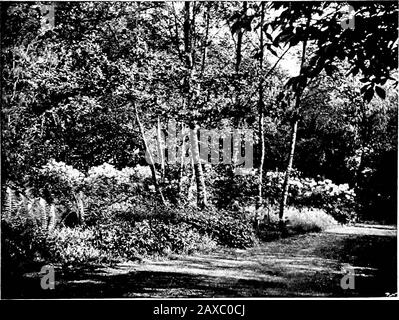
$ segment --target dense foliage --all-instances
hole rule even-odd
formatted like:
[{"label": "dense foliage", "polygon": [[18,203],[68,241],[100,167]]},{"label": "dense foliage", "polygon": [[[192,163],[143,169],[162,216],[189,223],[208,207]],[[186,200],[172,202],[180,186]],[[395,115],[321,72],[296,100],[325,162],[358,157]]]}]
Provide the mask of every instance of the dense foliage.
[{"label": "dense foliage", "polygon": [[[54,26],[43,24],[42,3],[19,3],[1,2],[2,143],[2,237],[3,260],[13,266],[23,261],[43,261],[68,265],[91,263],[111,263],[143,257],[214,249],[218,245],[244,249],[257,243],[260,230],[271,230],[279,223],[277,206],[287,190],[285,221],[292,230],[303,231],[323,230],[331,225],[369,219],[392,223],[396,221],[397,133],[397,58],[398,4],[393,2],[355,3],[355,29],[343,28],[340,21],[345,18],[345,3],[187,2],[56,2]],[[243,175],[235,174],[240,165],[234,162],[235,150],[232,146],[230,163],[217,152],[201,163],[195,157],[209,146],[198,142],[198,128],[223,132],[252,132],[253,166]],[[166,152],[165,142],[172,139],[177,143]],[[170,121],[175,121],[177,133],[170,133]],[[156,161],[148,156],[148,151],[156,151]],[[220,147],[221,141],[212,142]]]}]

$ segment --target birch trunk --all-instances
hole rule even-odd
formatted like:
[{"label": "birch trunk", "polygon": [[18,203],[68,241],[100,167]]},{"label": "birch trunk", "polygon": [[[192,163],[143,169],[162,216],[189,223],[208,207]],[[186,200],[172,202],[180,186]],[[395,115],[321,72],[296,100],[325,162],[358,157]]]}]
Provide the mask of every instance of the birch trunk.
[{"label": "birch trunk", "polygon": [[202,167],[200,156],[198,136],[198,126],[192,125],[190,128],[190,134],[191,150],[193,161],[193,166],[196,179],[197,195],[197,206],[200,208],[204,208],[207,204],[207,198],[205,182]]},{"label": "birch trunk", "polygon": [[[192,35],[194,26],[193,19],[191,19],[191,9],[190,2],[185,2],[184,29],[185,62],[186,62],[187,73],[186,77],[185,86],[187,97],[186,107],[190,109],[192,101],[192,87],[191,89],[192,76],[194,65],[192,42]],[[197,206],[201,208],[207,205],[205,181],[200,160],[198,137],[198,127],[193,120],[190,124],[190,133],[191,153],[193,158],[195,175],[197,190]],[[204,54],[206,54],[205,50]]]},{"label": "birch trunk", "polygon": [[185,139],[186,137],[185,132],[185,128],[184,123],[181,123],[181,138],[182,140],[181,145],[180,164],[179,174],[178,191],[178,195],[180,200],[182,196],[182,191],[183,179],[185,163],[185,148],[186,150],[185,143]]},{"label": "birch trunk", "polygon": [[145,148],[146,151],[148,156],[149,164],[153,181],[155,189],[159,196],[163,205],[166,205],[166,201],[163,195],[163,193],[160,187],[159,186],[156,175],[156,170],[154,162],[151,151],[149,148],[148,144],[145,137],[145,131],[140,119],[136,106],[134,106],[136,120],[139,126],[139,128]]},{"label": "birch trunk", "polygon": [[[284,216],[284,213],[287,201],[289,190],[289,183],[290,175],[292,168],[296,142],[298,123],[298,117],[297,113],[299,108],[302,94],[305,86],[297,89],[295,93],[295,97],[294,118],[292,124],[292,130],[290,147],[290,151],[282,189],[282,194],[280,202],[279,213],[279,219],[280,227],[285,231],[285,224],[283,220]],[[306,54],[307,44],[307,39],[303,40],[302,54],[300,68],[300,73],[301,75],[304,67]],[[307,28],[310,24],[311,16],[309,15],[307,19]]]},{"label": "birch trunk", "polygon": [[261,155],[259,169],[258,192],[258,198],[256,204],[256,208],[258,209],[261,207],[263,198],[262,192],[263,182],[263,170],[265,154],[264,128],[264,113],[263,92],[264,88],[263,87],[263,78],[262,74],[263,68],[263,54],[264,46],[263,44],[264,40],[263,36],[264,34],[262,28],[263,28],[265,11],[265,4],[266,3],[262,2],[261,7],[261,12],[260,35],[260,43],[259,72],[260,76],[259,85],[259,99],[258,103],[259,113],[259,140],[261,151]]},{"label": "birch trunk", "polygon": [[161,166],[161,179],[162,183],[164,183],[165,175],[165,159],[164,154],[165,156],[164,146],[164,142],[162,137],[162,133],[161,124],[159,116],[158,115],[157,124],[157,146],[159,158]]},{"label": "birch trunk", "polygon": [[292,129],[290,148],[290,151],[284,181],[282,189],[283,190],[280,204],[279,213],[279,217],[280,221],[283,219],[284,215],[284,211],[287,201],[289,189],[289,181],[290,175],[292,168],[293,161],[295,149],[297,132],[298,123],[298,119],[293,122]]}]

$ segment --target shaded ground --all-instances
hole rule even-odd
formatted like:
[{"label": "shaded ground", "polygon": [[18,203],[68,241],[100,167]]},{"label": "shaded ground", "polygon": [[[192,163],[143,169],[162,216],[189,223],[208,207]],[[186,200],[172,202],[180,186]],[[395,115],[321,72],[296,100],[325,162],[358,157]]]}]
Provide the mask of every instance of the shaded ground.
[{"label": "shaded ground", "polygon": [[[314,233],[296,236],[262,244],[255,248],[244,250],[220,250],[214,253],[185,256],[172,256],[168,259],[125,264],[112,268],[98,268],[94,270],[81,270],[69,274],[56,272],[55,290],[42,290],[38,273],[25,274],[21,279],[3,279],[2,297],[37,298],[61,298],[72,297],[81,298],[104,297],[239,297],[302,296],[325,297],[366,296],[383,296],[397,292],[396,263],[396,231],[395,227],[379,226],[360,226],[331,229],[322,233]],[[351,270],[355,271],[355,289],[342,290],[339,280]]]}]

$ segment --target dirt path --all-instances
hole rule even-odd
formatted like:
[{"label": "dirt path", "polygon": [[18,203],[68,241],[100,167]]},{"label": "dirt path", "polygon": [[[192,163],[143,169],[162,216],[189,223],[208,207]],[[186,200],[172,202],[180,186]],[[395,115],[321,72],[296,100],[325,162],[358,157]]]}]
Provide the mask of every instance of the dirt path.
[{"label": "dirt path", "polygon": [[396,227],[391,225],[375,225],[361,224],[357,224],[353,226],[338,227],[332,228],[325,232],[339,234],[356,235],[360,235],[381,236],[396,237],[397,233]]},{"label": "dirt path", "polygon": [[[170,256],[169,259],[145,261],[141,263],[122,264],[112,268],[104,268],[72,274],[58,274],[55,290],[45,291],[40,289],[38,278],[34,274],[26,275],[25,279],[16,295],[28,297],[38,296],[43,297],[217,297],[280,297],[307,296],[320,297],[343,296],[383,296],[387,293],[396,293],[396,229],[392,227],[359,225],[354,227],[343,227],[331,229],[325,232],[300,235],[263,244],[247,250],[221,250],[211,253],[186,256]],[[351,270],[355,271],[355,289],[342,290],[339,280]]]}]

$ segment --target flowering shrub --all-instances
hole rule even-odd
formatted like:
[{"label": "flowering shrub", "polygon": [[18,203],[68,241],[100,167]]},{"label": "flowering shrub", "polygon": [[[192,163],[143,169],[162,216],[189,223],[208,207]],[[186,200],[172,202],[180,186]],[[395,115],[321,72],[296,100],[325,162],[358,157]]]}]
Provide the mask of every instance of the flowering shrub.
[{"label": "flowering shrub", "polygon": [[34,189],[39,191],[35,192],[43,197],[51,203],[55,203],[57,207],[59,214],[67,225],[73,225],[80,221],[81,211],[84,210],[85,222],[92,224],[105,216],[113,215],[116,212],[125,212],[134,211],[134,206],[144,201],[148,201],[155,196],[152,188],[151,172],[148,166],[144,166],[138,165],[133,168],[125,168],[119,170],[106,162],[102,165],[90,168],[86,175],[70,166],[62,162],[58,162],[52,159],[46,165],[39,169],[34,185]]},{"label": "flowering shrub", "polygon": [[106,162],[102,165],[90,168],[87,175],[62,162],[58,162],[52,159],[44,166],[37,171],[41,181],[38,189],[43,190],[53,198],[62,198],[69,197],[72,192],[77,192],[82,190],[86,193],[92,195],[97,195],[102,197],[107,196],[112,196],[112,192],[133,191],[128,188],[137,188],[142,186],[151,179],[151,173],[149,167],[137,165],[135,168],[123,168],[121,171]]},{"label": "flowering shrub", "polygon": [[105,164],[99,166],[93,167],[89,169],[85,183],[90,185],[97,182],[96,180],[103,179],[109,179],[118,184],[128,184],[135,180],[135,182],[146,179],[151,178],[151,172],[149,167],[137,165],[136,167],[132,168],[127,167],[120,170],[117,169],[113,166],[107,163],[103,163]]},{"label": "flowering shrub", "polygon": [[107,199],[115,195],[114,192],[133,192],[141,186],[142,176],[138,177],[137,173],[142,175],[142,170],[137,170],[133,168],[125,168],[122,170],[118,170],[110,164],[104,163],[102,166],[93,167],[88,171],[87,176],[84,180],[85,188],[86,193],[92,195],[99,197],[106,197]]},{"label": "flowering shrub", "polygon": [[[302,177],[298,171],[293,171],[289,183],[289,187],[288,204],[297,207],[311,207],[323,209],[334,217],[338,222],[346,222],[355,219],[356,215],[355,191],[346,184],[337,185],[328,179],[318,181],[312,178]],[[219,199],[215,204],[220,207],[231,206],[233,209],[236,202],[238,211],[255,203],[256,199],[258,184],[258,177],[255,170],[251,173],[244,176],[228,177],[220,175],[215,172],[207,173],[209,181],[214,179],[213,186],[209,189],[211,193],[211,199]],[[282,187],[284,179],[284,173],[270,171],[265,173],[263,180],[263,189],[265,204],[271,206],[278,204],[280,200]]]},{"label": "flowering shrub", "polygon": [[[136,211],[144,203],[151,202],[155,195],[151,188],[152,184],[151,173],[149,167],[137,165],[135,168],[124,168],[120,171],[110,164],[105,164],[92,168],[88,171],[87,176],[84,180],[84,193],[86,197],[86,205],[88,214],[87,219],[87,224],[94,224],[99,219],[107,219],[117,214],[125,213],[130,214]],[[148,206],[144,211],[148,211]]]},{"label": "flowering shrub", "polygon": [[356,218],[356,214],[355,193],[353,189],[350,189],[348,184],[337,185],[328,179],[318,181],[308,178],[303,178],[297,175],[290,181],[290,187],[289,202],[290,204],[302,207],[311,207],[323,209],[329,214],[333,216],[338,222],[347,222]]},{"label": "flowering shrub", "polygon": [[122,169],[122,172],[124,172],[132,170],[135,176],[139,179],[147,179],[151,178],[151,171],[149,167],[147,166],[136,165],[134,168],[126,168]]},{"label": "flowering shrub", "polygon": [[84,179],[84,174],[70,166],[62,162],[58,162],[52,159],[38,171],[39,183],[39,189],[41,194],[53,201],[58,200],[62,202],[66,199],[72,198],[74,193],[76,193],[81,190]]},{"label": "flowering shrub", "polygon": [[41,168],[37,170],[37,174],[32,182],[34,195],[44,198],[49,204],[55,204],[57,215],[61,218],[58,220],[71,225],[79,222],[80,212],[80,207],[78,202],[81,197],[81,190],[82,192],[85,175],[78,170],[62,162],[58,162],[52,159]]}]

